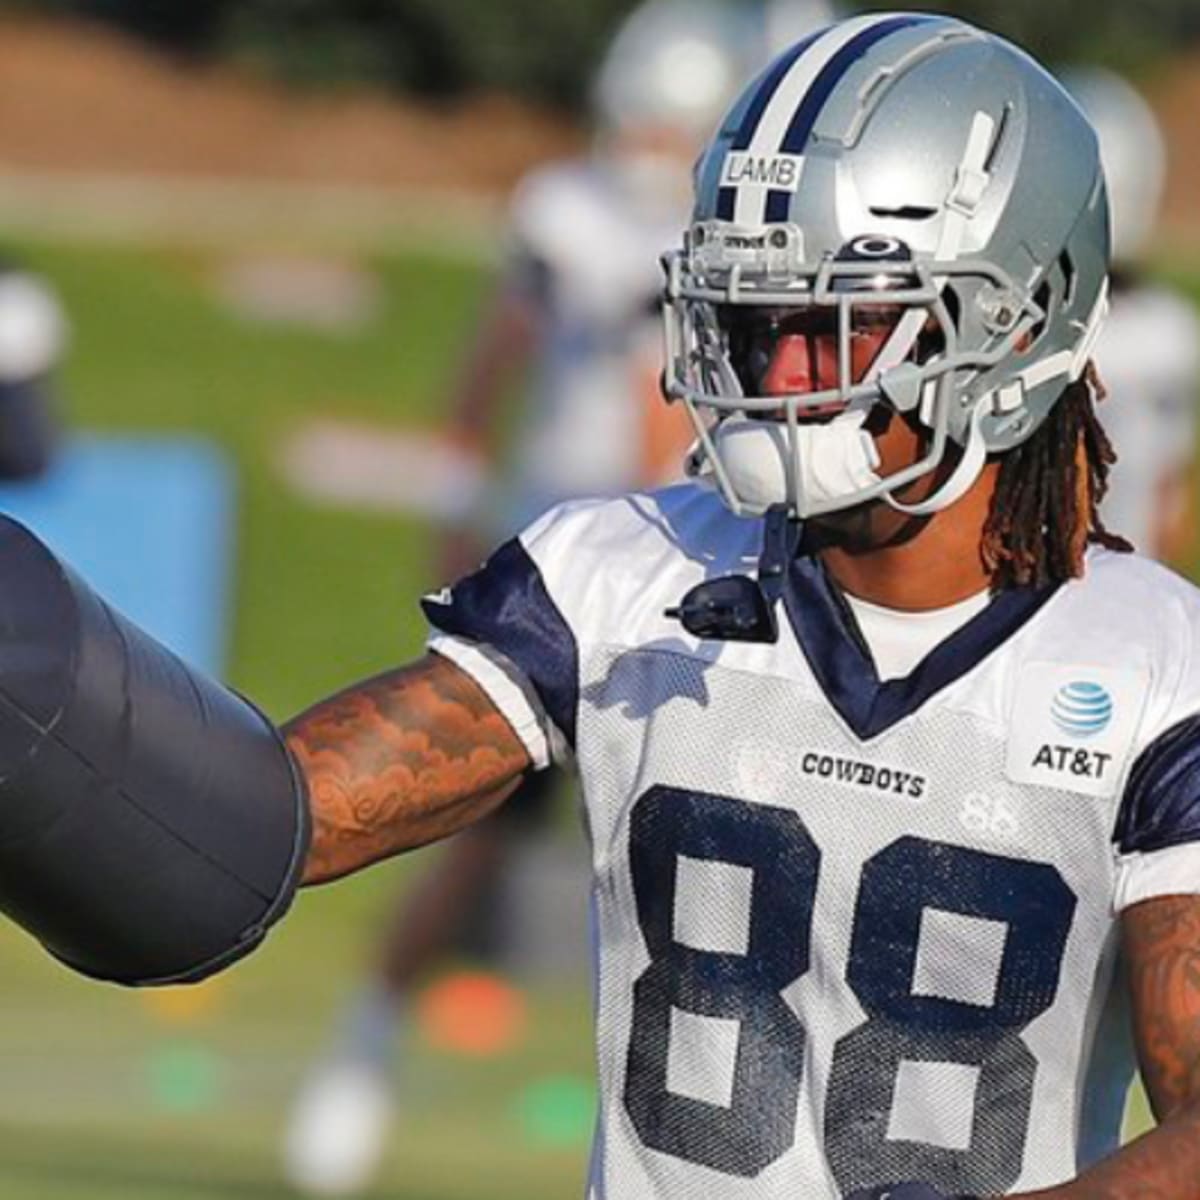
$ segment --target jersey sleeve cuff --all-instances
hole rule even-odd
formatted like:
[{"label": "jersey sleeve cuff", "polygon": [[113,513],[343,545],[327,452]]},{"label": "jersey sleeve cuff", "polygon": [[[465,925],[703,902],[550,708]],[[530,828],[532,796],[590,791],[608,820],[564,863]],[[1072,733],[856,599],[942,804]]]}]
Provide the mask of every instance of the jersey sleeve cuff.
[{"label": "jersey sleeve cuff", "polygon": [[490,647],[458,637],[434,631],[427,640],[428,649],[448,659],[473,678],[485,692],[508,722],[526,749],[535,770],[541,770],[567,757],[565,740],[542,708],[532,687],[513,663]]},{"label": "jersey sleeve cuff", "polygon": [[1189,895],[1200,894],[1200,843],[1188,843],[1145,853],[1136,852],[1118,856],[1113,908],[1116,914],[1136,903],[1166,895]]}]

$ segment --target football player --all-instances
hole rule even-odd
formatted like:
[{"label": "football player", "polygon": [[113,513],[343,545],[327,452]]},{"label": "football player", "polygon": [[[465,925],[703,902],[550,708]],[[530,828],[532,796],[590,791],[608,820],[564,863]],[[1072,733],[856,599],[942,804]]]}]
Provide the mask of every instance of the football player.
[{"label": "football player", "polygon": [[[589,1188],[593,1197],[828,1198],[865,1195],[1196,1198],[1200,1166],[1200,675],[1192,658],[1200,623],[1197,591],[1105,530],[1099,511],[1113,454],[1093,409],[1098,382],[1089,364],[1107,301],[1108,210],[1095,133],[1058,83],[1015,47],[950,17],[891,13],[845,21],[787,50],[742,93],[700,162],[693,222],[668,268],[668,392],[695,420],[694,481],[662,491],[556,507],[465,579],[424,603],[434,629],[426,658],[351,687],[293,719],[286,734],[311,790],[315,826],[306,879],[315,884],[462,829],[497,809],[530,771],[573,761],[581,778],[593,851],[600,1110]],[[1132,1070],[1134,1046],[1160,1126],[1119,1151],[1117,1125],[1093,1105],[1107,1072]]]},{"label": "football player", "polygon": [[[511,202],[508,259],[450,399],[450,437],[494,479],[475,518],[449,533],[442,551],[446,579],[479,563],[487,549],[556,503],[582,495],[615,495],[676,480],[693,433],[683,408],[662,404],[661,255],[677,242],[690,202],[692,163],[743,79],[766,60],[763,25],[713,0],[651,0],[626,19],[605,56],[592,89],[596,139],[588,156],[539,167],[521,181]],[[313,1066],[294,1106],[283,1149],[284,1173],[297,1188],[326,1194],[351,1193],[365,1185],[381,1160],[391,1117],[395,1025],[406,1022],[415,989],[461,937],[506,868],[516,842],[544,824],[559,784],[558,772],[533,774],[500,814],[457,837],[412,893],[391,912],[370,975],[339,1015],[332,1045]],[[775,3],[771,22],[826,24],[833,18],[822,4]],[[505,447],[513,385],[528,379],[511,454]]]},{"label": "football player", "polygon": [[1119,449],[1104,507],[1106,521],[1127,536],[1141,552],[1178,563],[1191,551],[1194,539],[1193,491],[1197,404],[1200,400],[1200,323],[1191,304],[1170,289],[1145,278],[1144,257],[1157,220],[1167,164],[1165,142],[1153,112],[1132,86],[1120,77],[1097,67],[1066,72],[1063,80],[1097,131],[1109,191],[1112,231],[1112,308],[1094,355],[1109,398],[1101,410],[1104,425]]}]

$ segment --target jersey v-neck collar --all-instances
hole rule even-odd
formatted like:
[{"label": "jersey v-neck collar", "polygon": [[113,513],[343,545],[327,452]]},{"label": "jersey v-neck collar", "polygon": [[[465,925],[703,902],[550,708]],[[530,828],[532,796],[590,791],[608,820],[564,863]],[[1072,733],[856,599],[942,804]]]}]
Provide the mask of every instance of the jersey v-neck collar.
[{"label": "jersey v-neck collar", "polygon": [[1058,585],[1010,588],[998,593],[989,604],[926,654],[907,676],[883,681],[845,600],[815,556],[800,554],[790,562],[783,603],[794,634],[826,698],[860,740],[868,741],[919,709],[931,697],[966,674],[1017,631],[1056,593]]}]

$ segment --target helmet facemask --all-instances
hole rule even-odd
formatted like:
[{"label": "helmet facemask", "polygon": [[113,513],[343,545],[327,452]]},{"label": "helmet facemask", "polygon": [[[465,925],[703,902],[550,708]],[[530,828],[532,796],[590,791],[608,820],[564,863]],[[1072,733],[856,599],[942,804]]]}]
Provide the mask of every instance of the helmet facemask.
[{"label": "helmet facemask", "polygon": [[[987,455],[979,425],[984,403],[972,399],[970,383],[1034,339],[1047,313],[993,263],[965,259],[943,262],[915,259],[895,237],[862,235],[836,255],[811,263],[804,261],[802,230],[786,223],[750,231],[718,220],[692,226],[682,251],[665,256],[666,394],[685,405],[698,436],[688,463],[691,474],[711,476],[730,508],[739,515],[757,515],[780,503],[801,519],[880,498],[904,511],[930,512],[949,504],[973,482]],[[740,313],[825,312],[837,339],[837,385],[789,395],[753,394],[753,376],[739,342]],[[927,434],[927,448],[918,460],[881,477],[874,472],[880,461],[863,421],[878,404],[915,419]],[[852,335],[862,318],[882,311],[900,314],[869,369],[857,380],[852,369]],[[921,505],[905,506],[895,491],[934,472],[946,459],[950,441],[964,450],[952,475]],[[969,304],[988,332],[981,344],[969,348],[961,338],[962,313]],[[825,424],[811,419],[832,409],[838,413]]]}]

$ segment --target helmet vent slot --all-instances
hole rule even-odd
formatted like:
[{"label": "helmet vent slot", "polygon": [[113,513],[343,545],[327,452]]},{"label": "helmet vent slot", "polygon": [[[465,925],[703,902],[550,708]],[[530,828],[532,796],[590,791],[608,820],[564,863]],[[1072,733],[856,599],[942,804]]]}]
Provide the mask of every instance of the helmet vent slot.
[{"label": "helmet vent slot", "polygon": [[939,208],[917,205],[905,205],[899,207],[891,208],[880,206],[870,206],[869,211],[872,215],[880,218],[915,221],[928,220],[939,213]]},{"label": "helmet vent slot", "polygon": [[994,137],[983,166],[984,172],[991,174],[1001,145],[1004,139],[1013,111],[1013,105],[1011,101],[1005,103],[999,119]]}]

